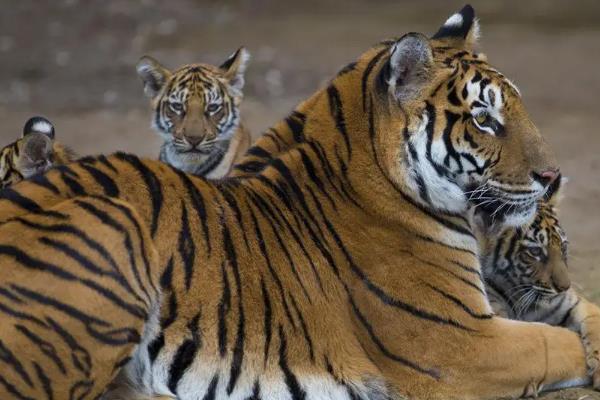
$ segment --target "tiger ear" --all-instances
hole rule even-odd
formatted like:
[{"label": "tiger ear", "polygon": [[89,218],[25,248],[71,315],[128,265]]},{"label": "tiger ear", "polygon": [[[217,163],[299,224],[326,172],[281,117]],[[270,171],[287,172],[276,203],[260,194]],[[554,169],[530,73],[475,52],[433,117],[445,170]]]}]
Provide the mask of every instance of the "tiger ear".
[{"label": "tiger ear", "polygon": [[47,135],[37,132],[32,132],[24,137],[22,150],[17,162],[17,166],[24,177],[28,178],[40,171],[40,168],[47,168],[52,162],[53,152],[54,154],[52,139]]},{"label": "tiger ear", "polygon": [[472,6],[466,4],[459,12],[450,16],[438,31],[433,35],[432,39],[441,41],[448,45],[458,48],[463,48],[470,51],[476,46],[480,35],[479,21],[475,17],[475,12]]},{"label": "tiger ear", "polygon": [[53,124],[47,119],[40,116],[36,116],[29,119],[25,124],[23,129],[22,138],[32,133],[42,134],[53,140],[55,136],[55,130]]},{"label": "tiger ear", "polygon": [[143,56],[138,62],[136,66],[136,70],[144,85],[144,92],[147,97],[153,98],[158,94],[170,76],[171,72],[150,56]]},{"label": "tiger ear", "polygon": [[244,86],[245,81],[244,79],[244,75],[248,62],[250,58],[250,54],[244,47],[240,47],[237,51],[230,56],[219,68],[223,71],[224,75],[229,82],[230,86],[237,91],[241,92]]},{"label": "tiger ear", "polygon": [[428,40],[424,35],[417,33],[410,33],[405,35],[401,38],[392,46],[390,51],[388,85],[393,94],[398,101],[403,102],[413,100],[418,97],[429,78],[431,66],[433,65],[433,54]]}]

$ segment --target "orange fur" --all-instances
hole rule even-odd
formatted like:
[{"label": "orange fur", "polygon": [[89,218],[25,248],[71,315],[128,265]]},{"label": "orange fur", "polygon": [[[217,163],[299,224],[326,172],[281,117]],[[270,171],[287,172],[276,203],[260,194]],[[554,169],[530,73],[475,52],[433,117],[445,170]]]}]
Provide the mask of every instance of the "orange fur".
[{"label": "orange fur", "polygon": [[[545,189],[538,176],[557,167],[551,152],[529,118],[515,88],[456,37],[472,38],[473,10],[467,7],[431,40],[415,33],[371,48],[258,141],[236,170],[240,176],[213,182],[189,176],[161,163],[123,154],[84,159],[1,193],[0,222],[22,215],[40,215],[74,197],[86,199],[98,195],[117,198],[135,210],[157,253],[162,278],[151,281],[163,290],[159,322],[149,321],[140,332],[142,339],[104,399],[117,399],[125,384],[138,398],[175,397],[181,400],[225,397],[363,399],[480,399],[536,393],[547,386],[588,380],[583,344],[577,334],[566,329],[497,318],[492,313],[483,290],[476,241],[466,216],[472,205],[463,191],[489,183],[504,186],[487,194],[508,197],[511,189],[528,201],[503,212],[508,221],[523,221]],[[475,125],[471,99],[454,99],[453,94],[478,76],[487,80],[476,87],[497,88],[502,95],[503,130]],[[92,226],[84,210],[68,219],[68,226],[97,230],[104,243],[120,243],[123,233],[112,229],[107,219]],[[23,269],[22,261],[0,251],[2,288],[11,282],[5,271]],[[37,242],[27,243],[28,254],[43,254],[51,262],[61,262],[65,257]],[[113,353],[89,346],[92,361],[102,367],[118,359]],[[477,163],[488,161],[479,173],[456,172],[465,155],[472,155]],[[23,228],[9,222],[0,226],[0,245],[22,234]],[[96,303],[108,317],[115,306],[101,299]],[[429,137],[436,144],[429,161],[425,145]],[[461,151],[453,161],[443,162],[452,149]],[[456,20],[471,24],[456,31]],[[130,268],[129,263],[118,258],[119,268]],[[118,319],[121,324],[135,320],[129,317]],[[109,383],[99,377],[96,387]],[[25,341],[16,336],[14,347]]]}]

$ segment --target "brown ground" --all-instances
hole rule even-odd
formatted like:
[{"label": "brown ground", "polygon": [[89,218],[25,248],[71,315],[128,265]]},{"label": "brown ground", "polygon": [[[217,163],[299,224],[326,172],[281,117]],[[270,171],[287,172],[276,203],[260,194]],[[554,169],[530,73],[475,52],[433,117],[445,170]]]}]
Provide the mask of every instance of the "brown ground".
[{"label": "brown ground", "polygon": [[[0,16],[0,143],[7,143],[19,135],[25,120],[33,114],[47,115],[55,124],[59,138],[82,154],[125,150],[148,156],[156,156],[159,140],[150,130],[147,104],[134,71],[134,64],[143,53],[150,53],[170,67],[194,61],[220,63],[242,43],[253,53],[253,59],[248,72],[244,116],[248,126],[257,134],[287,113],[298,101],[311,93],[338,69],[378,40],[410,31],[432,32],[461,3],[436,0],[413,2],[304,1],[300,2],[233,1],[227,3],[178,0],[108,1],[87,2],[74,0],[43,2],[22,0],[1,8]],[[473,1],[483,26],[482,46],[493,63],[520,87],[533,118],[556,150],[564,172],[570,179],[562,211],[563,224],[570,236],[572,276],[588,298],[600,302],[600,269],[596,268],[599,258],[600,213],[597,204],[600,197],[600,118],[597,96],[600,91],[600,3],[593,1],[495,1]],[[600,399],[600,394],[579,390],[547,395],[546,399]]]}]

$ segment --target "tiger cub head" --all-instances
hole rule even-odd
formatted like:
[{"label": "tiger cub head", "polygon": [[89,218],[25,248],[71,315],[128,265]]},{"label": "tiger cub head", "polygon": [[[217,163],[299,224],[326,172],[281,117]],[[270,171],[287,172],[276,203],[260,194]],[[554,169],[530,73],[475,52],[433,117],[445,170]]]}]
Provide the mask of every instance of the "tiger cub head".
[{"label": "tiger cub head", "polygon": [[73,158],[70,150],[55,142],[55,129],[51,122],[45,118],[37,116],[29,119],[26,123],[23,130],[22,137],[6,146],[0,150],[0,188],[7,187],[32,176],[45,171],[55,164],[69,161]]},{"label": "tiger cub head", "polygon": [[560,226],[557,214],[558,203],[560,198],[559,191],[562,179],[557,179],[551,186],[546,197],[538,203],[538,210],[534,219],[531,223],[520,228],[506,227],[494,220],[484,212],[478,212],[475,218],[480,246],[483,273],[486,284],[512,311],[514,317],[521,317],[533,307],[540,308],[558,295],[568,290],[571,284],[567,266],[567,257],[568,243],[565,232]]},{"label": "tiger cub head", "polygon": [[170,71],[149,56],[142,57],[137,65],[137,71],[144,84],[144,92],[150,98],[153,111],[152,125],[165,141],[161,149],[161,160],[187,172],[195,173],[200,165],[220,160],[226,151],[240,123],[239,107],[243,97],[244,75],[249,58],[249,54],[244,48],[240,48],[219,67],[206,64],[195,64],[185,65],[174,71]]},{"label": "tiger cub head", "polygon": [[480,28],[472,7],[466,6],[459,12],[451,16],[431,38],[418,33],[409,33],[398,39],[384,42],[364,55],[353,70],[339,75],[334,82],[338,88],[351,83],[349,76],[357,76],[356,69],[360,74],[354,92],[359,94],[355,101],[368,113],[364,124],[372,133],[364,138],[377,156],[379,165],[393,183],[423,206],[440,212],[465,215],[474,205],[494,213],[512,227],[529,223],[535,214],[537,202],[559,174],[557,161],[527,112],[518,88],[487,61],[487,57],[475,50]]}]

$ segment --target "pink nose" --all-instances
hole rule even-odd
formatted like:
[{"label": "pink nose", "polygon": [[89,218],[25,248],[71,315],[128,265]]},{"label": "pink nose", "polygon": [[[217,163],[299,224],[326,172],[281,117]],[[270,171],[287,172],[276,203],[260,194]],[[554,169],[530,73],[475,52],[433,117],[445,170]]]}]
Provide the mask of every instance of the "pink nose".
[{"label": "pink nose", "polygon": [[543,185],[545,186],[549,185],[553,182],[559,177],[560,173],[558,169],[548,169],[550,170],[546,170],[539,173],[535,172],[532,173],[534,179],[539,182]]}]

